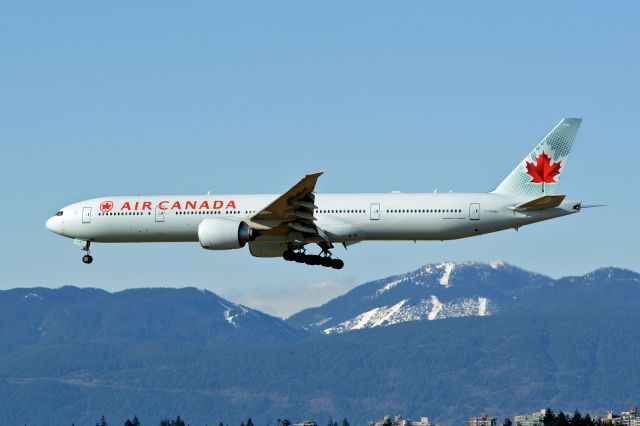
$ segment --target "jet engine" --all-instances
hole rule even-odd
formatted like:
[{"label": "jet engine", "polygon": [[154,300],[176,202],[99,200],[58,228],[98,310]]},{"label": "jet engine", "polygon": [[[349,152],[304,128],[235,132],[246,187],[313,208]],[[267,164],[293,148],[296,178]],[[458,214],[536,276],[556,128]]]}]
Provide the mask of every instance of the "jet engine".
[{"label": "jet engine", "polygon": [[203,220],[198,227],[198,238],[200,243],[203,248],[211,250],[221,250],[236,249],[244,247],[247,242],[253,241],[256,237],[256,231],[252,230],[246,222],[237,219],[227,218],[209,218]]}]

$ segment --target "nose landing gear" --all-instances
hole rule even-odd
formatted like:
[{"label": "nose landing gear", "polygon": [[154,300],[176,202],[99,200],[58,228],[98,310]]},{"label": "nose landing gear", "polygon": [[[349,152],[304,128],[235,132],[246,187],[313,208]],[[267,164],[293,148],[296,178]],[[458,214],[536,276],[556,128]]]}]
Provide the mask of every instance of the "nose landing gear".
[{"label": "nose landing gear", "polygon": [[86,252],[86,254],[82,258],[83,263],[87,264],[91,264],[93,260],[93,258],[90,254],[90,241],[85,241],[81,249],[82,250]]}]

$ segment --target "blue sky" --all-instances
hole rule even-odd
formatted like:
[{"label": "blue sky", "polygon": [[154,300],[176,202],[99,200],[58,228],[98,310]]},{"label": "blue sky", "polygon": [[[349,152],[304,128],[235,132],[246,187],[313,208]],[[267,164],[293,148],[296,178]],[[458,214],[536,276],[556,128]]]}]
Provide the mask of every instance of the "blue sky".
[{"label": "blue sky", "polygon": [[[406,271],[431,262],[499,259],[555,277],[582,273],[608,265],[640,270],[636,214],[640,211],[637,130],[640,96],[639,7],[636,2],[527,2],[204,2],[159,2],[4,2],[0,19],[0,123],[3,243],[0,249],[0,289],[40,285],[55,287],[67,284],[115,289],[144,286],[197,286],[281,316],[318,303],[364,281]],[[219,253],[203,251],[198,244],[95,245],[92,266],[80,263],[81,252],[72,243],[45,230],[44,221],[59,208],[74,201],[111,194],[214,193],[283,192],[307,172],[324,171],[317,192],[491,191],[562,116],[585,118],[562,180],[562,191],[587,203],[607,203],[608,207],[521,229],[465,240],[445,242],[370,242],[354,246],[342,254],[347,266],[339,271],[250,257],[247,250]]]}]

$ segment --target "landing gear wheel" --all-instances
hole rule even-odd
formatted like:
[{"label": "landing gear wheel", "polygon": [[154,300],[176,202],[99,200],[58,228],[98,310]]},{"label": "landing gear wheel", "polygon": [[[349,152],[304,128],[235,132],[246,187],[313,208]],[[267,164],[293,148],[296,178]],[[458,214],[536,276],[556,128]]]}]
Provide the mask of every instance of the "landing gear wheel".
[{"label": "landing gear wheel", "polygon": [[86,252],[86,254],[82,258],[83,263],[88,264],[92,263],[93,259],[91,255],[90,254],[90,241],[85,241],[81,249],[81,250]]},{"label": "landing gear wheel", "polygon": [[320,263],[322,266],[327,267],[331,267],[332,263],[332,258],[328,257],[322,257]]},{"label": "landing gear wheel", "polygon": [[344,267],[344,263],[342,260],[338,259],[332,259],[331,263],[331,267],[334,269],[341,269]]},{"label": "landing gear wheel", "polygon": [[282,256],[286,261],[293,261],[295,257],[295,253],[291,250],[288,250],[284,252]]},{"label": "landing gear wheel", "polygon": [[307,256],[303,253],[301,253],[297,252],[299,253],[294,253],[294,257],[293,260],[298,263],[305,263],[306,258]]}]

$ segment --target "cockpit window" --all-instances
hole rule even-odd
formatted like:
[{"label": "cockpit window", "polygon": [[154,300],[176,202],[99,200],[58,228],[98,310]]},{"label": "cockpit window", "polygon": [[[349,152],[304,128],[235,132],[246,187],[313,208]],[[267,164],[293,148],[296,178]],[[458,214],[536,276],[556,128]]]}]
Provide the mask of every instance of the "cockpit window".
[{"label": "cockpit window", "polygon": [[56,216],[61,216],[63,215],[63,211],[58,211],[56,214]]}]

